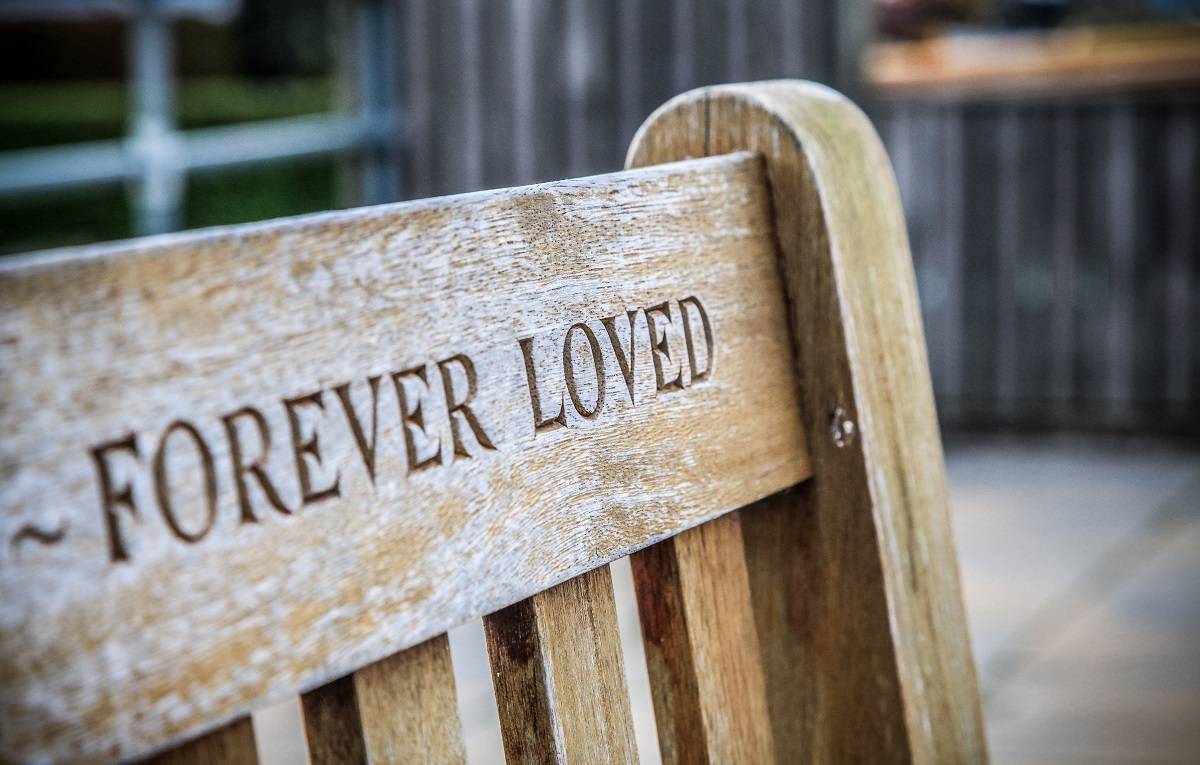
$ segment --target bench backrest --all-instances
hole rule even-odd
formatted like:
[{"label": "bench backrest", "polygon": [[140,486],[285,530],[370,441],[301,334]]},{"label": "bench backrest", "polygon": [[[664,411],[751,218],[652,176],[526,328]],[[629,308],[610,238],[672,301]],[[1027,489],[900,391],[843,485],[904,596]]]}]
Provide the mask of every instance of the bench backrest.
[{"label": "bench backrest", "polygon": [[251,708],[299,692],[313,761],[442,762],[463,760],[446,629],[483,614],[509,761],[636,762],[607,562],[631,553],[663,757],[667,762],[832,759],[982,760],[986,757],[947,514],[943,470],[905,234],[887,159],[866,119],[844,99],[816,85],[781,82],[704,89],[676,98],[647,120],[630,151],[626,173],[173,236],[12,260],[0,266],[0,424],[0,535],[0,761],[107,760],[157,753],[175,762],[254,760]]}]

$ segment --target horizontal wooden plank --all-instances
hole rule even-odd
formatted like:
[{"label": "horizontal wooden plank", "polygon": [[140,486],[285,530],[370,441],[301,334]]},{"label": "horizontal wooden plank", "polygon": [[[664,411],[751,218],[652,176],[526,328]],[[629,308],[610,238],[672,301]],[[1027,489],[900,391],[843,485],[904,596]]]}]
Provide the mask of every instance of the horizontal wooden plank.
[{"label": "horizontal wooden plank", "polygon": [[688,527],[805,479],[809,471],[796,400],[792,355],[762,166],[753,155],[740,154],[601,177],[319,216],[13,260],[0,268],[0,466],[0,759],[96,760],[136,755],[231,720],[262,700],[318,685]]}]

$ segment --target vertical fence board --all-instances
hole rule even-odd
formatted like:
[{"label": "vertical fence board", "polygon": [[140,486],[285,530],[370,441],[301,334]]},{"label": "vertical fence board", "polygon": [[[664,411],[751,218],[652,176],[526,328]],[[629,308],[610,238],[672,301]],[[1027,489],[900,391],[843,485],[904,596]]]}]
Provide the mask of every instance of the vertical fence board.
[{"label": "vertical fence board", "polygon": [[994,272],[995,342],[994,347],[995,391],[996,405],[1002,417],[1010,418],[1014,414],[1018,372],[1018,332],[1016,294],[1016,279],[1020,246],[1019,237],[1022,225],[1020,206],[1022,120],[1013,105],[1002,105],[995,120],[997,187],[995,214],[996,243]]},{"label": "vertical fence board", "polygon": [[[998,232],[997,223],[997,184],[972,184],[971,191],[964,199],[964,227],[972,233],[972,242],[962,252],[964,279],[963,307],[964,349],[963,411],[965,420],[983,419],[994,406],[996,387],[997,289],[996,257]],[[990,105],[968,105],[964,113],[964,172],[969,179],[997,178],[997,135],[995,130],[996,110]]]},{"label": "vertical fence board", "polygon": [[961,106],[952,104],[943,107],[941,132],[943,153],[942,186],[943,223],[938,251],[933,258],[939,265],[944,285],[938,318],[937,343],[930,341],[931,351],[936,359],[935,390],[941,390],[949,404],[945,414],[953,419],[958,417],[958,409],[963,393],[962,381],[963,327],[963,276],[962,251],[965,244],[963,199],[967,184],[964,172],[964,120]]},{"label": "vertical fence board", "polygon": [[482,38],[480,25],[481,5],[482,0],[458,0],[460,7],[460,54],[462,58],[462,88],[464,96],[463,112],[465,144],[459,148],[462,164],[463,190],[477,190],[483,187],[484,165],[483,161],[484,139],[484,104],[481,56]]},{"label": "vertical fence board", "polygon": [[1111,141],[1107,110],[1097,105],[1091,105],[1084,111],[1079,138],[1078,163],[1081,193],[1077,220],[1079,240],[1076,253],[1079,282],[1079,299],[1076,305],[1076,323],[1079,340],[1077,347],[1076,393],[1081,415],[1087,417],[1100,410],[1106,392],[1107,306],[1110,299],[1108,220],[1108,196],[1114,189],[1108,181]]},{"label": "vertical fence board", "polygon": [[1050,255],[1053,264],[1054,292],[1051,313],[1050,339],[1051,351],[1050,413],[1059,421],[1068,421],[1074,400],[1075,372],[1075,337],[1074,314],[1076,299],[1075,252],[1077,242],[1076,225],[1079,189],[1077,175],[1079,119],[1076,109],[1070,106],[1057,108],[1054,119],[1054,201],[1050,209],[1053,241]]},{"label": "vertical fence board", "polygon": [[563,124],[566,134],[567,172],[571,177],[586,174],[588,145],[588,105],[587,100],[589,71],[594,54],[592,37],[585,0],[566,0],[564,4],[565,22],[560,32],[563,37],[563,68],[565,91],[566,120]]},{"label": "vertical fence board", "polygon": [[1131,235],[1132,247],[1128,290],[1129,328],[1127,356],[1130,399],[1117,413],[1119,417],[1136,417],[1139,412],[1167,411],[1166,370],[1168,352],[1167,335],[1170,330],[1167,313],[1169,307],[1167,278],[1170,267],[1170,212],[1169,166],[1171,162],[1167,116],[1170,108],[1165,104],[1137,105],[1134,114],[1135,128],[1131,147],[1133,178],[1124,200],[1134,208],[1130,214],[1136,226]]},{"label": "vertical fence board", "polygon": [[[939,347],[949,324],[945,314],[949,296],[943,267],[940,256],[943,240],[947,233],[946,218],[942,213],[948,200],[945,186],[937,182],[942,175],[946,162],[944,150],[945,126],[939,105],[928,104],[917,110],[914,128],[909,134],[914,143],[914,149],[908,153],[909,168],[918,156],[926,163],[911,186],[913,218],[923,221],[911,231],[913,239],[920,242],[920,249],[914,248],[914,266],[927,303],[922,306],[923,317],[926,327],[932,327],[937,334]],[[931,374],[944,380],[945,368],[944,360],[940,355],[936,362],[931,361]]]},{"label": "vertical fence board", "polygon": [[789,57],[799,52],[787,50],[787,40],[793,31],[788,27],[786,7],[794,4],[786,0],[753,0],[746,4],[744,17],[747,29],[745,36],[747,40],[746,63],[747,71],[743,80],[757,80],[787,76]]},{"label": "vertical fence board", "polygon": [[673,25],[675,1],[639,0],[639,13],[638,17],[639,41],[644,73],[640,90],[640,112],[643,118],[680,91],[674,88],[675,66],[673,51]]},{"label": "vertical fence board", "polygon": [[620,135],[622,125],[619,115],[621,100],[618,63],[626,50],[621,39],[621,21],[616,4],[587,2],[580,2],[582,12],[578,14],[586,44],[583,71],[581,102],[584,122],[581,170],[580,174],[617,171],[623,167],[625,149],[629,142]]},{"label": "vertical fence board", "polygon": [[837,51],[835,46],[836,34],[836,2],[805,2],[801,1],[790,4],[797,20],[788,22],[795,31],[798,54],[797,59],[791,66],[797,66],[796,74],[789,74],[828,83],[835,82]]},{"label": "vertical fence board", "polygon": [[[1177,217],[1179,229],[1176,234],[1182,254],[1179,259],[1188,261],[1191,265],[1188,283],[1189,296],[1188,313],[1181,317],[1175,317],[1176,330],[1181,326],[1192,328],[1200,327],[1200,232],[1200,225],[1196,220],[1195,211],[1200,205],[1200,151],[1197,147],[1197,127],[1200,123],[1200,104],[1193,102],[1181,117],[1185,125],[1189,125],[1188,154],[1185,158],[1189,170],[1183,171],[1183,177],[1176,183],[1181,192]],[[1190,384],[1186,386],[1189,396],[1187,409],[1193,421],[1200,421],[1200,406],[1196,403],[1200,395],[1200,332],[1194,330],[1187,332],[1190,339]]]},{"label": "vertical fence board", "polygon": [[470,174],[469,154],[481,148],[466,144],[473,134],[469,115],[470,99],[478,95],[466,71],[469,60],[463,49],[474,42],[465,39],[464,33],[473,27],[465,18],[470,11],[469,0],[449,0],[445,2],[431,2],[428,6],[427,46],[430,84],[433,102],[429,117],[429,136],[426,148],[434,170],[431,179],[430,194],[439,195],[473,190]]},{"label": "vertical fence board", "polygon": [[414,198],[433,195],[434,177],[437,171],[431,151],[431,119],[435,98],[432,90],[431,63],[429,49],[430,30],[429,5],[434,0],[405,0],[401,14],[403,50],[401,57],[401,87],[407,140],[402,160],[407,194]]},{"label": "vertical fence board", "polygon": [[[803,44],[802,22],[799,3],[788,0],[782,0],[781,14],[779,24],[783,31],[783,37],[782,76],[796,78],[804,76],[805,60],[806,51]],[[818,75],[814,73],[807,76],[816,79]]]},{"label": "vertical fence board", "polygon": [[1200,266],[1196,256],[1200,246],[1197,235],[1196,213],[1200,205],[1200,154],[1197,131],[1198,111],[1176,103],[1170,111],[1167,140],[1169,147],[1167,157],[1169,241],[1168,248],[1168,312],[1172,319],[1167,330],[1167,349],[1166,392],[1172,413],[1186,411],[1189,399],[1194,400],[1200,383],[1200,333],[1194,329],[1200,325]]},{"label": "vertical fence board", "polygon": [[484,123],[482,154],[483,159],[482,178],[484,188],[495,188],[519,184],[521,175],[517,168],[518,146],[522,137],[517,135],[517,58],[523,54],[514,43],[515,19],[515,2],[484,2],[480,6],[480,53],[479,57]]},{"label": "vertical fence board", "polygon": [[1052,353],[1052,306],[1054,285],[1053,243],[1053,221],[1055,170],[1054,157],[1055,127],[1051,110],[1041,105],[1035,105],[1014,116],[1021,126],[1017,140],[1016,174],[1014,196],[1017,220],[1012,235],[1013,244],[1011,284],[1015,331],[1015,359],[1009,415],[1018,424],[1031,419],[1031,413],[1044,410],[1050,401]]},{"label": "vertical fence board", "polygon": [[684,92],[692,87],[695,80],[693,42],[695,34],[694,0],[670,0],[670,26],[671,76],[672,90],[676,93]]},{"label": "vertical fence board", "polygon": [[729,29],[730,23],[729,7],[731,0],[692,0],[689,23],[692,34],[688,44],[692,61],[692,81],[687,85],[687,89],[702,85],[719,84],[729,81],[730,41]]},{"label": "vertical fence board", "polygon": [[513,118],[512,127],[514,142],[511,147],[514,159],[515,183],[520,184],[531,183],[536,174],[534,157],[539,148],[535,145],[535,87],[534,16],[536,12],[535,0],[513,0],[509,32],[513,47],[513,66],[510,73],[513,92],[512,114]]},{"label": "vertical fence board", "polygon": [[1133,278],[1138,219],[1136,213],[1136,130],[1132,106],[1124,101],[1108,107],[1105,119],[1108,130],[1109,154],[1107,166],[1106,230],[1107,244],[1107,296],[1104,329],[1104,385],[1103,394],[1105,415],[1115,418],[1127,412],[1132,397],[1132,370]]},{"label": "vertical fence board", "polygon": [[533,0],[532,28],[529,34],[533,46],[532,69],[524,74],[533,79],[525,86],[532,95],[532,134],[526,137],[532,149],[532,177],[523,178],[521,182],[542,182],[566,176],[569,162],[568,142],[566,130],[569,105],[566,59],[568,55],[566,34],[567,20],[566,5],[560,0]]},{"label": "vertical fence board", "polygon": [[749,8],[750,0],[727,0],[727,31],[726,29],[728,52],[726,74],[727,81],[735,82],[746,81],[749,76],[750,65],[749,60]]}]

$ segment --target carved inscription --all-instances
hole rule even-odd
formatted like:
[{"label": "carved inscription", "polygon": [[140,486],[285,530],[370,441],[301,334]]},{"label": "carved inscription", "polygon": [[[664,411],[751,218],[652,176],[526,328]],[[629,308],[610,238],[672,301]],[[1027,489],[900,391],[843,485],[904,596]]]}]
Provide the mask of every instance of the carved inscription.
[{"label": "carved inscription", "polygon": [[[147,522],[161,523],[171,538],[188,545],[201,543],[220,526],[217,518],[228,512],[226,527],[260,523],[267,513],[290,517],[307,506],[333,501],[342,496],[344,471],[357,461],[372,487],[380,480],[380,447],[402,454],[404,480],[504,448],[497,435],[515,430],[501,427],[482,405],[480,373],[469,355],[458,353],[277,400],[284,427],[271,426],[270,408],[248,404],[210,418],[176,419],[157,432],[129,432],[91,447],[99,510],[111,562],[130,561],[132,536]],[[528,401],[505,411],[528,412],[528,424],[515,429],[535,440],[555,430],[594,425],[605,412],[624,406],[640,406],[645,398],[683,391],[708,379],[714,370],[715,338],[711,319],[698,296],[688,296],[517,338],[513,351],[521,360],[508,390],[520,391]],[[26,527],[19,534],[44,544],[59,543],[65,534],[65,528],[50,534]],[[286,438],[288,470],[267,460],[277,440]],[[343,428],[341,454],[324,449],[334,423]],[[653,389],[638,386],[639,373],[653,377]],[[381,431],[399,435],[392,446],[381,442]],[[232,496],[228,507],[222,507],[220,485]],[[396,417],[380,426],[385,411]]]}]

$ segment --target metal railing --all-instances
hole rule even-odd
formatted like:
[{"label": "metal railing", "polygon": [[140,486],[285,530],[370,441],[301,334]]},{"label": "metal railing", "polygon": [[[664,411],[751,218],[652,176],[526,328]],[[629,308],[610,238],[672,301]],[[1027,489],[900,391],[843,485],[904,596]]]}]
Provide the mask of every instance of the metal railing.
[{"label": "metal railing", "polygon": [[353,59],[355,93],[351,110],[183,131],[177,126],[173,52],[172,21],[185,16],[218,23],[230,20],[238,10],[238,0],[22,0],[0,5],[0,21],[44,17],[85,22],[98,16],[119,16],[128,23],[132,106],[126,138],[0,153],[0,197],[124,182],[129,184],[136,232],[144,235],[180,229],[187,178],[191,173],[350,152],[359,158],[358,202],[369,204],[400,198],[399,151],[403,133],[395,84],[391,5],[385,0],[360,0],[352,5],[352,34],[338,54]]}]

